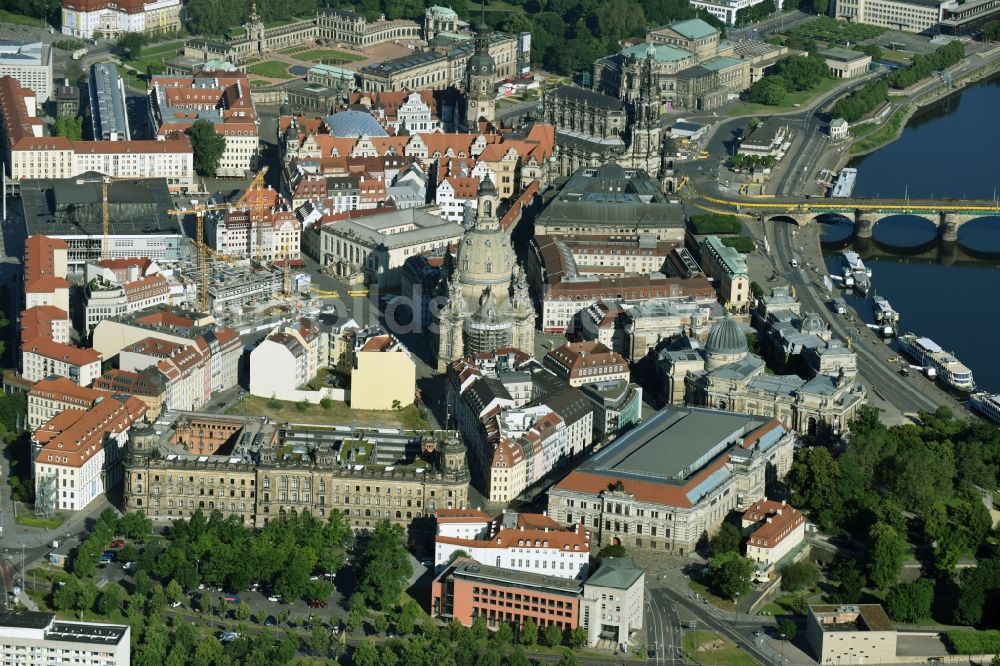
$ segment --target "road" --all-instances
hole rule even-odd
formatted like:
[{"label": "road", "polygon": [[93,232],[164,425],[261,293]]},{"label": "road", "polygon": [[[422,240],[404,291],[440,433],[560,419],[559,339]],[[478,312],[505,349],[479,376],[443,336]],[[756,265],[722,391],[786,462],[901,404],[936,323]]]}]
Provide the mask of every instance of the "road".
[{"label": "road", "polygon": [[827,321],[834,333],[842,339],[852,341],[857,360],[859,373],[868,383],[869,387],[904,412],[914,412],[920,410],[934,411],[941,403],[929,394],[919,377],[902,377],[874,351],[874,344],[882,345],[867,328],[849,326],[843,317],[832,313],[824,302],[830,297],[821,291],[818,282],[819,276],[809,271],[801,260],[797,269],[789,269],[791,258],[801,258],[797,236],[799,232],[796,226],[783,221],[767,221],[765,229],[777,273],[786,273],[789,284],[795,288],[797,297],[802,303],[804,312],[810,311],[818,313]]}]

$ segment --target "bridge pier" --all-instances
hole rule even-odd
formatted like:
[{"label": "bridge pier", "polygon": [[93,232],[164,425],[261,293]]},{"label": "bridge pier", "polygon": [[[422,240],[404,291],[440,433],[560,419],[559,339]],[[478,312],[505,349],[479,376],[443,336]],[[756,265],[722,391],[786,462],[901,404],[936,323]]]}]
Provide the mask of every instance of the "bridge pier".
[{"label": "bridge pier", "polygon": [[872,214],[859,209],[855,211],[855,228],[854,226],[855,235],[859,238],[871,238],[873,234],[873,229],[876,222],[875,218]]},{"label": "bridge pier", "polygon": [[958,238],[958,231],[963,221],[957,216],[953,214],[945,212],[940,212],[940,222],[939,227],[942,240],[946,242],[957,242]]}]

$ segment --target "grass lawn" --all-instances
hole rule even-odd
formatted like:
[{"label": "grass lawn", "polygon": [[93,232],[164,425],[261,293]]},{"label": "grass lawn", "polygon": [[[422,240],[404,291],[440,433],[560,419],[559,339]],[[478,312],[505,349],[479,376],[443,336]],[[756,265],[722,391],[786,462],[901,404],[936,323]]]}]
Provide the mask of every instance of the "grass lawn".
[{"label": "grass lawn", "polygon": [[808,592],[801,592],[794,594],[785,594],[776,598],[764,607],[762,614],[769,615],[795,615],[797,614],[793,607],[794,605],[794,600],[804,594],[811,595],[815,592],[813,590]]},{"label": "grass lawn", "polygon": [[166,42],[159,44],[151,45],[143,48],[141,52],[141,59],[150,59],[154,57],[171,57],[184,47],[184,40],[176,40],[174,41]]},{"label": "grass lawn", "polygon": [[884,144],[889,142],[895,138],[897,133],[902,126],[906,113],[906,109],[900,109],[895,111],[889,121],[882,127],[876,131],[871,132],[864,138],[854,143],[850,147],[850,154],[856,154],[865,153]]},{"label": "grass lawn", "polygon": [[685,633],[683,641],[684,652],[690,658],[701,664],[709,663],[715,666],[753,666],[757,663],[748,655],[731,642],[722,638],[719,634],[709,631],[699,630]]},{"label": "grass lawn", "polygon": [[346,403],[333,401],[328,410],[319,405],[309,405],[302,410],[297,403],[248,395],[229,409],[227,413],[235,415],[242,415],[245,409],[246,414],[252,416],[264,416],[279,422],[286,422],[325,425],[336,424],[355,424],[359,426],[392,427],[402,427],[408,429],[423,429],[429,426],[428,422],[421,416],[416,407],[412,405],[397,411],[371,411],[350,409]]},{"label": "grass lawn", "polygon": [[266,87],[272,85],[272,82],[261,79],[251,79],[250,84],[252,88],[259,88]]},{"label": "grass lawn", "polygon": [[293,56],[297,59],[308,62],[320,62],[326,60],[338,60],[344,62],[360,61],[365,59],[365,56],[332,49],[315,49],[297,53]]},{"label": "grass lawn", "polygon": [[691,590],[699,593],[713,605],[723,610],[730,612],[735,611],[735,606],[731,600],[725,600],[715,595],[703,584],[693,580],[689,580],[688,584]]},{"label": "grass lawn", "polygon": [[829,78],[823,80],[819,85],[807,91],[787,93],[781,105],[777,106],[749,103],[739,103],[723,112],[728,116],[768,115],[778,112],[791,110],[799,106],[806,106],[815,99],[827,93],[839,84],[843,83],[842,79]]},{"label": "grass lawn", "polygon": [[66,518],[65,514],[58,512],[48,519],[32,516],[17,515],[16,523],[23,526],[46,529],[53,529],[57,528],[64,523]]},{"label": "grass lawn", "polygon": [[9,24],[14,24],[39,27],[47,27],[47,23],[41,19],[20,15],[0,8],[0,23]]},{"label": "grass lawn", "polygon": [[293,78],[288,71],[289,65],[284,62],[268,60],[254,64],[247,67],[247,73],[270,78],[285,79]]},{"label": "grass lawn", "polygon": [[906,65],[912,61],[913,54],[908,52],[891,50],[892,49],[882,48],[881,54],[883,55],[881,59]]},{"label": "grass lawn", "polygon": [[849,23],[824,16],[799,25],[787,31],[791,34],[807,38],[841,44],[849,43],[853,44],[881,35],[886,29],[882,27],[863,24]]}]

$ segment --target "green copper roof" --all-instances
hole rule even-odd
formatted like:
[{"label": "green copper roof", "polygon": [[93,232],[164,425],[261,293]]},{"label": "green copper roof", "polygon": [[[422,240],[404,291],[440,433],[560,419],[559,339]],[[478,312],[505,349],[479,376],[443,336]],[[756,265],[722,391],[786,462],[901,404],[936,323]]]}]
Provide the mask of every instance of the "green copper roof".
[{"label": "green copper roof", "polygon": [[[694,56],[691,52],[680,48],[665,44],[654,44],[655,50],[654,59],[658,62],[671,62],[683,60]],[[633,56],[639,59],[645,58],[649,44],[642,43],[623,49],[622,53],[627,56]]]},{"label": "green copper roof", "polygon": [[619,558],[610,557],[603,560],[598,571],[587,580],[585,584],[624,590],[628,589],[644,574],[643,570],[637,568],[632,559],[627,557]]},{"label": "green copper roof", "polygon": [[688,39],[700,39],[719,32],[716,29],[703,20],[695,18],[670,24],[669,27],[676,32]]},{"label": "green copper roof", "polygon": [[718,56],[700,64],[709,70],[718,71],[730,67],[742,64],[742,60],[738,58],[723,56]]}]

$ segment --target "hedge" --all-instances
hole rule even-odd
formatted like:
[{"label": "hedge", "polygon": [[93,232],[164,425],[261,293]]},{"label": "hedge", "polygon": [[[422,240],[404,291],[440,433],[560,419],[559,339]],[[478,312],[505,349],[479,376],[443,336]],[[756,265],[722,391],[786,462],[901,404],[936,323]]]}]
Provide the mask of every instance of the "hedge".
[{"label": "hedge", "polygon": [[710,213],[691,216],[690,219],[691,224],[696,234],[732,234],[741,232],[741,225],[739,220],[736,216],[723,214]]},{"label": "hedge", "polygon": [[976,654],[1000,654],[1000,630],[987,630],[983,631],[965,630],[954,630],[945,632],[946,641],[954,653],[967,655]]},{"label": "hedge", "polygon": [[747,236],[738,236],[734,237],[728,237],[720,239],[723,245],[734,248],[740,252],[746,254],[752,253],[755,249],[755,243],[753,239]]}]

